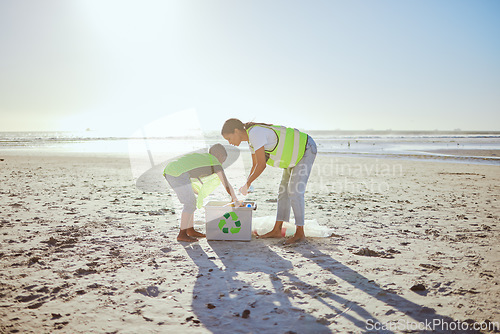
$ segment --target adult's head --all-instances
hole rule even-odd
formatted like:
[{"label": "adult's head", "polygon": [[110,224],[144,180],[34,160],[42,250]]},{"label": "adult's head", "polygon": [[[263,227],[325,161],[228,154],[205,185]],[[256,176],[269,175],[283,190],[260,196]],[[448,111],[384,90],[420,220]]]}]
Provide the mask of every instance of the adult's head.
[{"label": "adult's head", "polygon": [[235,118],[231,118],[226,121],[222,127],[221,134],[231,145],[238,146],[240,145],[241,141],[245,140],[247,135],[246,131],[248,123],[246,124]]},{"label": "adult's head", "polygon": [[227,157],[227,152],[223,145],[219,144],[215,144],[210,147],[209,152],[212,155],[216,157],[221,164],[224,163]]}]

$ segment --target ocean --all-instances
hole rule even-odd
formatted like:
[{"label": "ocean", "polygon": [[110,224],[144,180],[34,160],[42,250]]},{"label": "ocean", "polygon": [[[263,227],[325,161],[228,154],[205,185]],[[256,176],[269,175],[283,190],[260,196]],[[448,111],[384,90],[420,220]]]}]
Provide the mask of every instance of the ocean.
[{"label": "ocean", "polygon": [[[335,156],[350,156],[401,159],[411,159],[420,160],[425,159],[461,163],[474,163],[496,165],[500,165],[500,132],[430,131],[425,132],[407,131],[347,131],[333,130],[331,131],[307,131],[316,141],[319,153]],[[127,155],[132,153],[136,150],[161,151],[170,150],[175,147],[176,152],[187,152],[206,147],[218,142],[227,144],[218,132],[208,132],[201,136],[169,137],[117,136],[108,136],[92,131],[81,132],[0,132],[0,155],[4,153],[15,154],[16,152],[33,154],[37,153],[50,154],[76,154],[80,153],[93,154]],[[249,150],[245,142],[239,147],[243,151]]]}]

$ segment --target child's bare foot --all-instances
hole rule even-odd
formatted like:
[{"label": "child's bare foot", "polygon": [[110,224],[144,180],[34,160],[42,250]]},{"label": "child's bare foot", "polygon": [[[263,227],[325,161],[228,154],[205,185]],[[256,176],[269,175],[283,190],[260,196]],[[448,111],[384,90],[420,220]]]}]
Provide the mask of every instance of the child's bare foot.
[{"label": "child's bare foot", "polygon": [[183,236],[179,235],[177,237],[177,241],[190,242],[194,242],[198,241],[198,239],[187,235]]},{"label": "child's bare foot", "polygon": [[191,237],[202,238],[206,237],[206,235],[202,233],[198,232],[192,228],[188,228],[187,231],[187,235]]},{"label": "child's bare foot", "polygon": [[189,235],[188,236],[187,229],[185,229],[180,231],[177,237],[177,241],[192,242],[198,241],[198,239]]}]

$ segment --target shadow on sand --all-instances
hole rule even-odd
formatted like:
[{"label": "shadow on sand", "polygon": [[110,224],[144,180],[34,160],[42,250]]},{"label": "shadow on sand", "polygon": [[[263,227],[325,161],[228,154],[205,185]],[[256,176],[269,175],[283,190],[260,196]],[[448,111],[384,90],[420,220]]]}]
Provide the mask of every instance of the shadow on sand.
[{"label": "shadow on sand", "polygon": [[[383,323],[356,301],[347,299],[315,282],[309,282],[294,275],[292,263],[271,249],[276,245],[275,241],[254,240],[251,242],[237,242],[211,241],[204,245],[196,243],[186,246],[187,253],[199,268],[199,273],[194,287],[192,307],[196,315],[206,328],[215,333],[322,333],[361,332],[394,333],[400,330],[367,331],[367,321]],[[321,251],[313,240],[292,248],[282,249],[291,256],[300,256],[304,260],[313,262],[327,273],[324,279],[335,278],[346,282],[353,287],[389,306],[395,311],[402,312],[416,323],[431,323],[436,320],[442,323],[452,323],[453,319],[438,314],[432,309],[419,305],[396,294],[387,291],[372,281]],[[315,317],[306,310],[310,306],[308,301],[303,300],[305,294],[326,307],[330,312]],[[351,325],[345,329],[339,322],[345,323],[345,319]],[[433,331],[422,330],[413,332],[425,333]],[[250,311],[248,318],[243,316]]]},{"label": "shadow on sand", "polygon": [[[456,321],[450,317],[437,314],[435,310],[415,303],[395,293],[388,291],[380,286],[375,282],[365,277],[349,267],[335,260],[329,255],[324,253],[315,246],[313,241],[293,248],[297,255],[301,255],[305,258],[309,259],[334,276],[348,283],[355,289],[362,291],[371,297],[383,303],[391,308],[391,312],[396,311],[403,313],[412,325],[421,325],[422,330],[412,330],[411,326],[405,327],[398,329],[398,325],[393,327],[396,332],[435,333],[479,333],[478,331],[468,330],[450,330],[455,328]],[[365,332],[374,333],[394,333],[390,330],[380,331],[368,331],[366,324],[369,319],[373,325],[378,320],[361,307],[355,300],[351,300],[352,305],[350,309],[363,319],[360,324],[359,320],[354,320],[346,314],[341,314],[354,323],[357,327]],[[329,305],[329,300],[325,298],[322,303]],[[334,296],[328,296],[334,300],[338,299]],[[435,328],[430,324],[436,324]],[[423,326],[426,324],[430,325],[427,327]]]},{"label": "shadow on sand", "polygon": [[[199,273],[194,287],[192,307],[196,315],[206,328],[215,333],[294,333],[370,332],[367,328],[367,321],[384,323],[361,306],[361,302],[344,298],[338,293],[332,292],[327,286],[306,278],[306,273],[299,278],[292,272],[305,269],[293,268],[292,263],[276,253],[272,248],[277,246],[276,241],[253,240],[252,242],[211,241],[206,244],[197,243],[186,246],[187,253],[199,268]],[[432,309],[419,305],[396,294],[389,292],[367,278],[319,250],[314,240],[295,247],[280,250],[288,256],[299,256],[305,261],[311,261],[321,268],[325,276],[322,280],[339,279],[397,311],[403,313],[415,323],[431,323],[436,320],[442,323],[451,323],[453,319],[438,314]],[[323,314],[312,316],[310,301],[321,304],[329,310]],[[392,333],[401,331],[380,330],[373,333]],[[348,319],[349,327],[344,329],[344,321]],[[249,317],[242,316],[250,311]],[[425,333],[425,330],[414,332]]]},{"label": "shadow on sand", "polygon": [[[204,326],[215,333],[285,333],[289,331],[300,333],[331,333],[326,325],[318,322],[316,318],[303,312],[300,308],[293,307],[288,296],[283,291],[283,284],[278,275],[288,272],[293,268],[291,262],[278,255],[262,242],[241,242],[209,241],[209,249],[203,247],[199,244],[193,244],[186,247],[186,251],[193,261],[199,268],[199,274],[193,290],[193,302],[192,307],[195,313]],[[248,283],[255,279],[268,283],[261,286]],[[247,319],[242,317],[245,310],[251,311]]]}]

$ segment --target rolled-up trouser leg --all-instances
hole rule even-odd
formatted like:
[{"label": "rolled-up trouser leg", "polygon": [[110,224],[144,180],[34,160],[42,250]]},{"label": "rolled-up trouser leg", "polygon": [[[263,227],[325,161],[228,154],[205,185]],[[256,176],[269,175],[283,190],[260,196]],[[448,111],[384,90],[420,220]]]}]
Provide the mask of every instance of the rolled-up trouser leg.
[{"label": "rolled-up trouser leg", "polygon": [[276,221],[284,221],[288,222],[290,218],[291,205],[289,195],[288,187],[291,173],[291,169],[283,169],[282,179],[279,188],[277,206],[277,214]]},{"label": "rolled-up trouser leg", "polygon": [[314,140],[310,137],[309,137],[304,155],[297,165],[291,169],[291,174],[288,186],[288,196],[290,200],[291,207],[293,211],[295,220],[295,225],[300,226],[304,226],[305,214],[305,205],[304,196],[307,184],[317,152],[317,148]]},{"label": "rolled-up trouser leg", "polygon": [[[194,214],[196,207],[196,198],[194,192],[192,188],[190,178],[187,172],[176,177],[165,175],[167,181],[175,192],[181,204],[183,204],[183,215],[185,218],[187,214]],[[181,224],[180,228],[181,230],[193,227],[193,219],[181,219]]]}]

